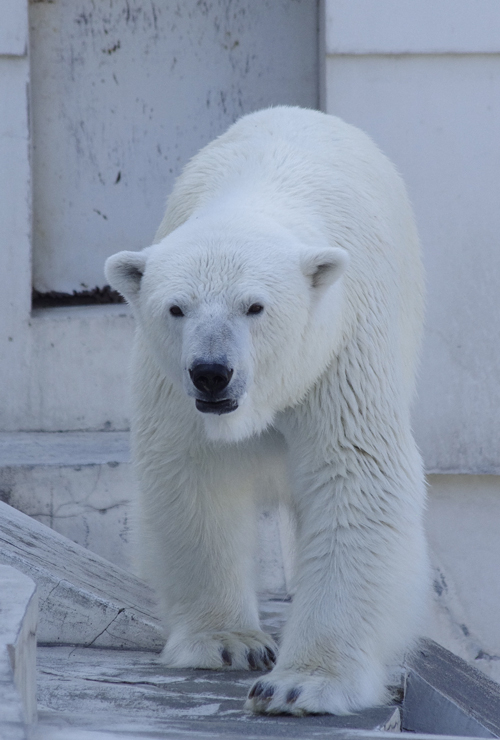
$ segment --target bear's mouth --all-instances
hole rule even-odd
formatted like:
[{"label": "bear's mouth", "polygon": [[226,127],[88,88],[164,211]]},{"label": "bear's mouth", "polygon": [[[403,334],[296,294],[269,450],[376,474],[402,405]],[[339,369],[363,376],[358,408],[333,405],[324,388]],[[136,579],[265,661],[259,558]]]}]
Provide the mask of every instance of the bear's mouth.
[{"label": "bear's mouth", "polygon": [[196,409],[203,413],[210,413],[220,415],[230,413],[238,408],[238,402],[232,399],[223,399],[219,401],[207,401],[199,399],[196,399]]}]

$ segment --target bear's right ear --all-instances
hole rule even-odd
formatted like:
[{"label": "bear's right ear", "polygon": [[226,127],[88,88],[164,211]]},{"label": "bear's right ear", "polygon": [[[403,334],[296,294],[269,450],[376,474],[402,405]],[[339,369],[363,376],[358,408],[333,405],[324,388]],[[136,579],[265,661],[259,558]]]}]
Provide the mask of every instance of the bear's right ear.
[{"label": "bear's right ear", "polygon": [[146,264],[146,257],[142,252],[123,251],[114,255],[107,259],[104,270],[106,278],[111,286],[124,296],[129,302],[133,302],[139,292],[142,279]]}]

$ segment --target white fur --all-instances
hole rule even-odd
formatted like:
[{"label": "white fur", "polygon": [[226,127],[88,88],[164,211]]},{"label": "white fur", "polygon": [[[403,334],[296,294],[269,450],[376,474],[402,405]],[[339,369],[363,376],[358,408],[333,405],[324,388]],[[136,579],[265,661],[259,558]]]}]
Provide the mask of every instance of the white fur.
[{"label": "white fur", "polygon": [[[275,108],[244,117],[194,158],[177,181],[154,245],[140,253],[121,253],[107,260],[107,278],[131,302],[138,324],[134,355],[134,453],[141,486],[140,513],[142,571],[160,594],[168,637],[163,657],[169,665],[220,668],[232,660],[232,668],[248,667],[248,657],[263,668],[275,644],[260,631],[252,570],[256,500],[263,495],[255,481],[281,472],[286,461],[288,500],[298,523],[296,593],[275,669],[252,690],[248,705],[254,711],[348,713],[385,700],[386,666],[411,644],[419,625],[427,583],[427,563],[422,521],[425,494],[421,461],[411,433],[409,412],[422,322],[423,282],[416,231],[403,184],[392,166],[365,134],[333,117],[295,108]],[[234,371],[228,389],[239,408],[222,416],[197,411],[189,369],[197,361],[225,364]],[[249,305],[262,304],[262,314],[246,315]],[[181,307],[184,317],[171,316],[171,305]]]}]

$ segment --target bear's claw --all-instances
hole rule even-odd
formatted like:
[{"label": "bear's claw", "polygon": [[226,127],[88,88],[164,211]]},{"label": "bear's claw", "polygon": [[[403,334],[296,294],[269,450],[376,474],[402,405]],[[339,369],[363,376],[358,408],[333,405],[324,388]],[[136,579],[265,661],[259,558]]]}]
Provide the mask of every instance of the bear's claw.
[{"label": "bear's claw", "polygon": [[[276,658],[274,652],[267,647],[265,650],[251,649],[247,651],[246,656],[250,670],[255,671],[268,669],[269,670],[273,668]],[[231,667],[233,662],[233,659],[231,653],[226,647],[221,650],[221,656],[224,666]],[[274,655],[274,660],[270,657]]]},{"label": "bear's claw", "polygon": [[252,649],[248,651],[247,656],[248,663],[251,670],[271,670],[274,666],[276,660],[276,656],[273,650],[266,646],[265,649]]},{"label": "bear's claw", "polygon": [[269,647],[266,647],[267,656],[268,656],[270,663],[275,664],[277,659],[276,653]]},{"label": "bear's claw", "polygon": [[249,698],[257,697],[262,700],[266,700],[271,698],[274,693],[274,687],[271,685],[261,681],[257,681],[254,685],[249,693]]},{"label": "bear's claw", "polygon": [[300,696],[302,689],[299,687],[294,687],[287,693],[286,698],[286,702],[290,704],[291,704],[295,703],[299,696]]},{"label": "bear's claw", "polygon": [[256,713],[275,714],[289,714],[300,716],[307,714],[323,714],[346,715],[370,705],[379,703],[376,696],[371,699],[362,696],[361,692],[351,692],[339,681],[338,677],[319,670],[305,671],[282,671],[275,669],[264,679],[257,680],[250,689],[246,703],[245,708]]},{"label": "bear's claw", "polygon": [[276,660],[275,644],[270,636],[259,630],[244,632],[213,632],[199,633],[177,640],[171,637],[167,643],[160,658],[162,662],[173,667],[185,667],[221,670],[222,669],[264,671],[272,669]]}]

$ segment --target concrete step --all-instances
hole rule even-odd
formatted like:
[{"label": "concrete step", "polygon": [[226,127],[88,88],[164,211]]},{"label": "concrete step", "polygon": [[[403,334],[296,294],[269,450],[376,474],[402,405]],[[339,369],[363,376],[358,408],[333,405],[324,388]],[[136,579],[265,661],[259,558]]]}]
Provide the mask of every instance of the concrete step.
[{"label": "concrete step", "polygon": [[127,432],[64,432],[60,433],[0,433],[0,499],[84,547],[125,568],[131,568],[131,553],[129,543],[130,513],[134,487],[129,460],[129,436]]}]

